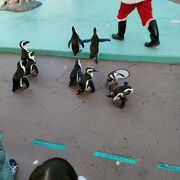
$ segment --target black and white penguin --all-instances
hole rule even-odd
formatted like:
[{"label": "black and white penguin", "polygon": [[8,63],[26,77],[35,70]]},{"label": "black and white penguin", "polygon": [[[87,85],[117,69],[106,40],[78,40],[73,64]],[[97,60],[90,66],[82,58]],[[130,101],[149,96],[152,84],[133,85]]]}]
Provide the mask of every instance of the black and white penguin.
[{"label": "black and white penguin", "polygon": [[82,67],[79,59],[78,58],[75,62],[74,68],[73,69],[70,74],[70,79],[69,86],[71,86],[76,83],[79,83],[82,79],[83,76]]},{"label": "black and white penguin", "polygon": [[119,69],[115,70],[111,72],[107,75],[106,88],[109,88],[110,91],[112,86],[113,88],[113,86],[118,84],[118,80],[121,79],[125,79],[129,77],[130,75],[129,71],[125,69]]},{"label": "black and white penguin", "polygon": [[36,60],[34,56],[34,52],[29,52],[28,55],[28,61],[25,67],[26,67],[26,75],[28,75],[37,76],[39,72],[38,68],[36,64]]},{"label": "black and white penguin", "polygon": [[21,41],[20,41],[19,45],[21,49],[21,59],[23,63],[23,65],[25,65],[26,67],[28,56],[29,50],[27,49],[26,44],[30,43],[31,42],[23,40]]},{"label": "black and white penguin", "polygon": [[101,39],[98,37],[96,27],[94,27],[93,31],[93,35],[91,39],[87,39],[82,41],[85,43],[91,42],[90,47],[90,57],[89,57],[90,59],[95,58],[94,62],[98,64],[97,57],[98,57],[99,49],[99,42],[101,42],[112,41],[109,39]]},{"label": "black and white penguin", "polygon": [[73,25],[72,30],[72,34],[71,38],[68,43],[68,48],[70,48],[70,44],[71,45],[72,50],[74,54],[75,57],[80,50],[80,43],[81,45],[84,49],[84,44],[82,40],[80,39],[78,34],[77,34],[75,29]]},{"label": "black and white penguin", "polygon": [[106,96],[113,98],[111,99],[113,99],[113,103],[120,102],[120,108],[123,108],[125,105],[125,103],[127,100],[126,96],[131,95],[133,93],[133,89],[132,87],[128,85],[128,82],[124,82],[124,85],[122,86],[117,87],[114,91],[110,92],[111,93]]},{"label": "black and white penguin", "polygon": [[84,75],[82,78],[82,80],[78,83],[79,85],[79,89],[77,93],[77,95],[78,95],[83,92],[86,91],[93,92],[91,93],[95,92],[95,86],[93,82],[93,73],[98,71],[96,70],[92,67],[87,67]]},{"label": "black and white penguin", "polygon": [[23,62],[22,60],[18,62],[17,65],[17,69],[14,75],[13,76],[13,80],[12,78],[13,85],[12,92],[14,92],[19,89],[21,89],[28,88],[29,86],[29,82],[25,75],[26,75],[26,70],[24,64],[23,66]]}]

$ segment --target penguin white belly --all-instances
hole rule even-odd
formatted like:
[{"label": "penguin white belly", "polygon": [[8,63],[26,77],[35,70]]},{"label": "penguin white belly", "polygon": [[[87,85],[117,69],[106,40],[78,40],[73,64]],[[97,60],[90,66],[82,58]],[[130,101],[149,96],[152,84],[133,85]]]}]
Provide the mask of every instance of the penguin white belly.
[{"label": "penguin white belly", "polygon": [[20,87],[23,88],[24,87],[23,84],[22,78],[20,78]]},{"label": "penguin white belly", "polygon": [[20,87],[22,88],[26,88],[26,84],[27,83],[23,82],[23,78],[20,78]]},{"label": "penguin white belly", "polygon": [[80,78],[79,73],[77,73],[76,78],[76,82],[80,82],[81,80],[81,76]]},{"label": "penguin white belly", "polygon": [[90,85],[89,84],[89,80],[86,81],[85,89],[86,91],[90,91],[91,89]]}]

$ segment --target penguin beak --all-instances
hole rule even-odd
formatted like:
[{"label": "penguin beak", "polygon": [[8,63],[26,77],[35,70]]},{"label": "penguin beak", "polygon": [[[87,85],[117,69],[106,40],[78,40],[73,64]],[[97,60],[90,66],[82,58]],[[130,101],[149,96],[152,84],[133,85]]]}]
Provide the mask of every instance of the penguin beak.
[{"label": "penguin beak", "polygon": [[24,44],[25,45],[31,42],[29,41],[25,41]]},{"label": "penguin beak", "polygon": [[93,72],[99,72],[95,69],[93,69]]}]

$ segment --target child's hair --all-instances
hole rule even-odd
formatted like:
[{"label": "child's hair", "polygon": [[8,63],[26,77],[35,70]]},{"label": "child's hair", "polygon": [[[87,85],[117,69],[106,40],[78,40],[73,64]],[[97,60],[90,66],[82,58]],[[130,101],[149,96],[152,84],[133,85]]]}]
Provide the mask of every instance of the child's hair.
[{"label": "child's hair", "polygon": [[53,158],[46,161],[41,165],[39,166],[34,170],[29,178],[29,180],[78,180],[77,174],[76,173],[73,167],[65,160],[61,158]]}]

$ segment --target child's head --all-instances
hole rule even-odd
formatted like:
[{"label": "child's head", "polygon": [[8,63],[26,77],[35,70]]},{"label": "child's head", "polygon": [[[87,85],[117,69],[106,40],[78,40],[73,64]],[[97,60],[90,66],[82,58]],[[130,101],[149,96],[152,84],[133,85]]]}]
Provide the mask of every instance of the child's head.
[{"label": "child's head", "polygon": [[41,165],[39,166],[34,170],[29,178],[29,180],[78,180],[77,174],[76,173],[73,167],[65,160],[61,158],[53,158],[46,161]]}]

